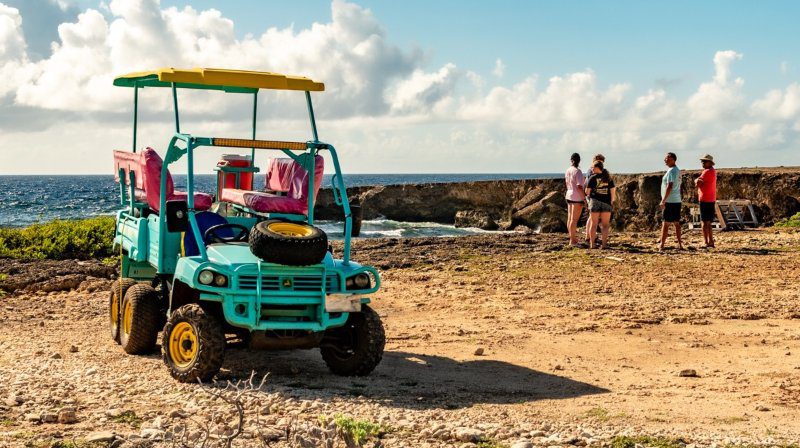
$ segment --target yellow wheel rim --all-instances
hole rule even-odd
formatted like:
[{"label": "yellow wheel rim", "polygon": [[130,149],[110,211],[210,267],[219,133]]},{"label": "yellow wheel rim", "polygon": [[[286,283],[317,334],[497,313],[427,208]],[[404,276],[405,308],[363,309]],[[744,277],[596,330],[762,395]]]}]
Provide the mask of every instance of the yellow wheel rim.
[{"label": "yellow wheel rim", "polygon": [[186,322],[179,322],[172,330],[169,336],[169,357],[173,364],[180,368],[185,368],[191,364],[196,358],[198,351],[197,334],[193,326]]},{"label": "yellow wheel rim", "polygon": [[268,224],[267,228],[271,231],[279,234],[283,236],[294,237],[306,237],[312,235],[313,231],[313,228],[309,226],[301,224],[285,222],[275,222]]},{"label": "yellow wheel rim", "polygon": [[113,327],[118,326],[119,320],[119,300],[118,296],[114,293],[111,300],[110,309],[110,322]]},{"label": "yellow wheel rim", "polygon": [[131,330],[132,322],[132,314],[133,314],[131,302],[126,300],[123,305],[122,322],[122,327],[123,331],[126,335],[130,334]]}]

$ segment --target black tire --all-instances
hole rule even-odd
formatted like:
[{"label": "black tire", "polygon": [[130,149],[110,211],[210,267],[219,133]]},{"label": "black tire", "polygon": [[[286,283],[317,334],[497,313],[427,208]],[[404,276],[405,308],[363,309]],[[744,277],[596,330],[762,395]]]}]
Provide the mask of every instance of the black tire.
[{"label": "black tire", "polygon": [[120,340],[120,327],[119,323],[120,319],[121,302],[127,291],[130,287],[136,284],[136,280],[129,278],[121,278],[113,282],[110,289],[109,298],[109,319],[111,336],[114,341],[119,344]]},{"label": "black tire", "polygon": [[[171,314],[164,328],[162,336],[162,359],[167,366],[173,378],[184,383],[193,383],[199,380],[205,382],[210,381],[217,374],[223,363],[226,343],[223,328],[218,319],[206,311],[197,304],[191,303],[180,307]],[[179,350],[174,350],[177,345],[193,352],[190,356],[186,356]],[[186,332],[192,335],[186,338]],[[189,346],[182,345],[188,342]]]},{"label": "black tire", "polygon": [[[121,320],[120,343],[127,354],[146,354],[152,352],[155,347],[159,329],[158,324],[160,318],[158,293],[148,284],[138,283],[131,286],[127,291],[124,297],[121,309]],[[130,305],[130,315],[127,309]]]},{"label": "black tire", "polygon": [[344,376],[365,376],[372,372],[382,359],[385,345],[385,332],[379,315],[367,305],[363,305],[360,313],[350,313],[345,326],[327,330],[320,347],[322,358],[333,373]]},{"label": "black tire", "polygon": [[[323,260],[327,251],[328,245],[327,235],[319,228],[302,223],[278,220],[268,220],[256,224],[250,232],[249,241],[250,248],[253,254],[267,262],[295,266],[303,266],[317,264]],[[295,234],[275,231],[275,227],[286,226],[295,226],[303,231]]]}]

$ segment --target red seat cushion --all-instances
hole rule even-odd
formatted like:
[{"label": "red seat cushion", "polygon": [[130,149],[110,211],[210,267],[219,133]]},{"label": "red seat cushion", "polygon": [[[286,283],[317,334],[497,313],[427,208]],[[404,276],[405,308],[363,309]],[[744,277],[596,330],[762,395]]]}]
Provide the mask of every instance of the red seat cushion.
[{"label": "red seat cushion", "polygon": [[220,201],[241,205],[257,212],[264,213],[268,213],[307,214],[307,201],[293,198],[286,196],[278,196],[268,193],[226,188],[222,190]]}]

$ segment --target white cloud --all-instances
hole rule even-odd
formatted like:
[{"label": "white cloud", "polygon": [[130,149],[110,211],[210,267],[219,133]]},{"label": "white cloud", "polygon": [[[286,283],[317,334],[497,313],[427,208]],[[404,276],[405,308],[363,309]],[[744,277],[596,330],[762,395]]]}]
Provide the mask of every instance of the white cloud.
[{"label": "white cloud", "polygon": [[494,68],[492,72],[492,74],[499,78],[501,78],[505,75],[506,66],[502,60],[503,59],[497,58],[495,62]]},{"label": "white cloud", "polygon": [[426,73],[421,70],[414,71],[409,78],[399,82],[386,93],[387,100],[391,106],[392,111],[401,113],[412,112],[428,111],[438,103],[452,95],[455,83],[458,78],[457,68],[452,64],[447,64],[436,73]]},{"label": "white cloud", "polygon": [[693,119],[707,121],[732,118],[742,110],[743,98],[741,91],[744,81],[741,77],[731,80],[731,66],[734,61],[742,59],[742,55],[733,51],[718,51],[714,57],[715,74],[711,81],[701,84],[697,92],[689,98],[688,104]]},{"label": "white cloud", "polygon": [[332,23],[314,25],[304,30],[270,28],[261,35],[236,39],[234,32],[234,23],[215,10],[197,11],[190,7],[161,9],[158,0],[114,0],[109,4],[110,24],[99,11],[90,9],[79,16],[77,22],[62,24],[59,28],[60,41],[49,58],[36,63],[38,71],[19,90],[16,99],[20,104],[45,108],[72,110],[105,110],[115,107],[124,107],[128,96],[111,86],[112,77],[121,73],[165,66],[233,67],[302,74],[325,80],[328,92],[323,101],[335,116],[383,114],[392,106],[383,100],[386,89],[407,76],[419,76],[423,55],[419,50],[405,51],[388,42],[385,31],[369,10],[340,0],[332,1]]},{"label": "white cloud", "polygon": [[20,59],[25,55],[26,46],[22,31],[22,20],[18,9],[10,7],[0,3],[0,60],[7,61],[9,60]]},{"label": "white cloud", "polygon": [[27,56],[27,48],[22,29],[22,19],[18,9],[10,7],[0,3],[0,80],[0,98],[11,93],[31,75],[32,69]]}]

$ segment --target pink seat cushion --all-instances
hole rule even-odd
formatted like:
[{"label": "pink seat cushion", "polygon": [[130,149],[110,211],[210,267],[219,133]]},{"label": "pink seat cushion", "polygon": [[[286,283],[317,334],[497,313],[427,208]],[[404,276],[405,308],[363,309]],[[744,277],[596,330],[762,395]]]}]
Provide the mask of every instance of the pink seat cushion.
[{"label": "pink seat cushion", "polygon": [[[266,188],[269,190],[287,193],[288,197],[293,197],[297,199],[307,200],[307,193],[308,172],[299,164],[290,158],[275,158],[270,160],[266,178]],[[318,154],[315,159],[314,187],[315,195],[315,199],[321,184],[324,173],[324,158]]]},{"label": "pink seat cushion", "polygon": [[269,160],[269,165],[266,176],[266,188],[269,190],[285,193],[289,191],[292,173],[295,163],[293,159],[289,158],[273,158]]},{"label": "pink seat cushion", "polygon": [[222,190],[220,201],[241,205],[257,212],[264,213],[268,213],[307,214],[307,201],[284,196],[278,196],[268,193],[226,188]]},{"label": "pink seat cushion", "polygon": [[[293,198],[306,202],[308,198],[308,181],[309,173],[299,164],[294,161],[289,188],[287,196]],[[324,158],[318,154],[315,158],[314,189],[314,200],[316,201],[317,195],[322,182],[324,171]]]},{"label": "pink seat cushion", "polygon": [[[205,211],[211,208],[213,202],[213,198],[210,194],[199,192],[194,193],[194,206],[195,210],[200,211]],[[170,195],[168,196],[168,200],[182,200],[186,201],[188,198],[188,193],[186,192],[175,191]]]},{"label": "pink seat cushion", "polygon": [[[136,200],[146,202],[150,208],[158,212],[160,205],[160,191],[161,173],[163,166],[163,160],[156,151],[149,147],[137,154],[121,151],[115,151],[115,173],[118,181],[118,172],[120,168],[124,169],[126,177],[132,170],[136,178]],[[178,192],[174,190],[174,184],[169,171],[167,171],[166,188],[167,200],[186,200],[188,196],[186,192]],[[203,193],[194,193],[195,210],[204,211],[211,207],[213,199],[210,195]]]},{"label": "pink seat cushion", "polygon": [[[292,159],[284,158],[270,160],[266,184],[268,189],[275,191],[286,192],[286,196],[279,196],[268,193],[226,188],[221,191],[220,200],[244,206],[261,213],[283,213],[307,215],[308,209],[308,182],[309,172]],[[318,155],[315,157],[314,196],[315,200],[322,181],[324,171],[324,158]]]},{"label": "pink seat cushion", "polygon": [[[209,209],[212,205],[213,201],[213,197],[205,193],[199,192],[194,194],[195,208],[198,211],[204,211]],[[188,192],[173,191],[173,193],[168,196],[167,200],[181,200],[186,201],[188,198]],[[146,202],[151,205],[148,201],[147,195],[144,190],[136,189],[136,200],[140,202]],[[158,211],[158,208],[151,206],[152,209]]]}]

